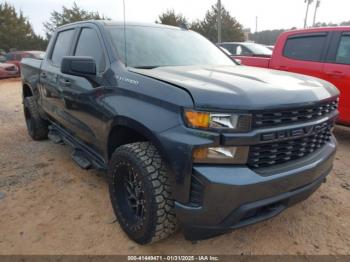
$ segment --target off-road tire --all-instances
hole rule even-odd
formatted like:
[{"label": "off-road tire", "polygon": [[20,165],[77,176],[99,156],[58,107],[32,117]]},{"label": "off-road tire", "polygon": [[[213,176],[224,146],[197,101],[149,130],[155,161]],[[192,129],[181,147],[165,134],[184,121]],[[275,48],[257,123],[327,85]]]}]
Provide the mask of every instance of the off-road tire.
[{"label": "off-road tire", "polygon": [[33,140],[37,140],[37,141],[46,139],[48,135],[48,122],[41,118],[38,110],[38,106],[34,97],[26,97],[23,102],[24,108],[24,114],[26,122],[28,133],[30,135]]},{"label": "off-road tire", "polygon": [[[144,142],[130,144],[124,145],[116,149],[111,158],[108,172],[109,184],[109,190],[113,209],[122,228],[129,238],[142,245],[152,243],[166,238],[177,230],[177,221],[174,210],[174,200],[172,199],[170,186],[166,167],[155,147],[150,143]],[[122,177],[127,172],[121,172],[117,170],[125,170],[120,167],[128,167],[133,171],[128,171],[128,176],[132,172],[138,175],[137,178],[142,186],[145,203],[145,218],[140,220],[138,224],[131,219],[125,206],[126,200],[126,196],[117,191],[126,191],[121,183],[125,181]]]}]

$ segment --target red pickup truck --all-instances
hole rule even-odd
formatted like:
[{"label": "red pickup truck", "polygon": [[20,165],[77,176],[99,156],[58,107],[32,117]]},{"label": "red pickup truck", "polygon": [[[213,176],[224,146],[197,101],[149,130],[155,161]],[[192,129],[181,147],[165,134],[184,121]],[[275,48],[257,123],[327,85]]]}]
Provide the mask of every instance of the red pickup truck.
[{"label": "red pickup truck", "polygon": [[251,57],[247,60],[242,58],[242,65],[262,67],[298,73],[317,77],[333,83],[341,92],[339,108],[340,112],[339,122],[350,126],[350,27],[327,27],[325,28],[317,28],[289,31],[281,34],[277,42],[271,58],[263,57]]}]

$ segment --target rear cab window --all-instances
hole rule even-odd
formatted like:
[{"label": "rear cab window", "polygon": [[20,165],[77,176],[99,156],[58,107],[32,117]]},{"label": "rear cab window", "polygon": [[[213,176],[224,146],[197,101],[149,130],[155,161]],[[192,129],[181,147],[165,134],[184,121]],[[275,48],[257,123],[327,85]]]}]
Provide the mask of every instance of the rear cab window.
[{"label": "rear cab window", "polygon": [[285,57],[297,60],[310,61],[317,62],[321,62],[327,38],[327,33],[316,33],[318,34],[302,35],[298,36],[298,35],[290,37],[287,39],[283,53]]}]

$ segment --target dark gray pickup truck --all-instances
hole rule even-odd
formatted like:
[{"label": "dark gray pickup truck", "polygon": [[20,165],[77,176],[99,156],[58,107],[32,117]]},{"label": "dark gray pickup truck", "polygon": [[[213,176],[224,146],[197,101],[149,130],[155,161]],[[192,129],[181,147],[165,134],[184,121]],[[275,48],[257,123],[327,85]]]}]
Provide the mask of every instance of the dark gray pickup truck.
[{"label": "dark gray pickup truck", "polygon": [[72,157],[82,168],[94,168],[106,171],[112,205],[121,226],[129,237],[141,245],[166,238],[180,226],[188,240],[203,239],[271,218],[290,206],[309,197],[324,181],[332,169],[336,146],[332,131],[338,112],[338,90],[328,82],[305,76],[238,65],[212,43],[196,33],[180,28],[157,25],[127,24],[99,21],[74,23],[59,28],[51,38],[44,61],[24,59],[22,65],[23,99],[25,118],[30,136],[35,140],[49,138],[55,142],[73,146]]}]

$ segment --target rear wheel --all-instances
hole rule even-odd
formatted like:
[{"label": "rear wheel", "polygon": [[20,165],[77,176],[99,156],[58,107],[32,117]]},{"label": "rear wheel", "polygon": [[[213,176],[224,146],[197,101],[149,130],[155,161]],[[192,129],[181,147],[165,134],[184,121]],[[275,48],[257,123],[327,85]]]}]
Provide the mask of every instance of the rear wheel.
[{"label": "rear wheel", "polygon": [[41,118],[39,113],[38,108],[36,101],[34,97],[26,97],[23,102],[24,106],[24,115],[29,135],[31,136],[33,140],[42,140],[47,138],[48,134],[48,122]]},{"label": "rear wheel", "polygon": [[145,142],[125,145],[116,149],[112,156],[109,168],[109,187],[111,200],[115,213],[122,228],[131,239],[140,244],[148,244],[165,238],[177,230],[177,222],[174,211],[174,202],[171,196],[171,189],[167,175],[167,170],[155,147],[151,143]]}]

